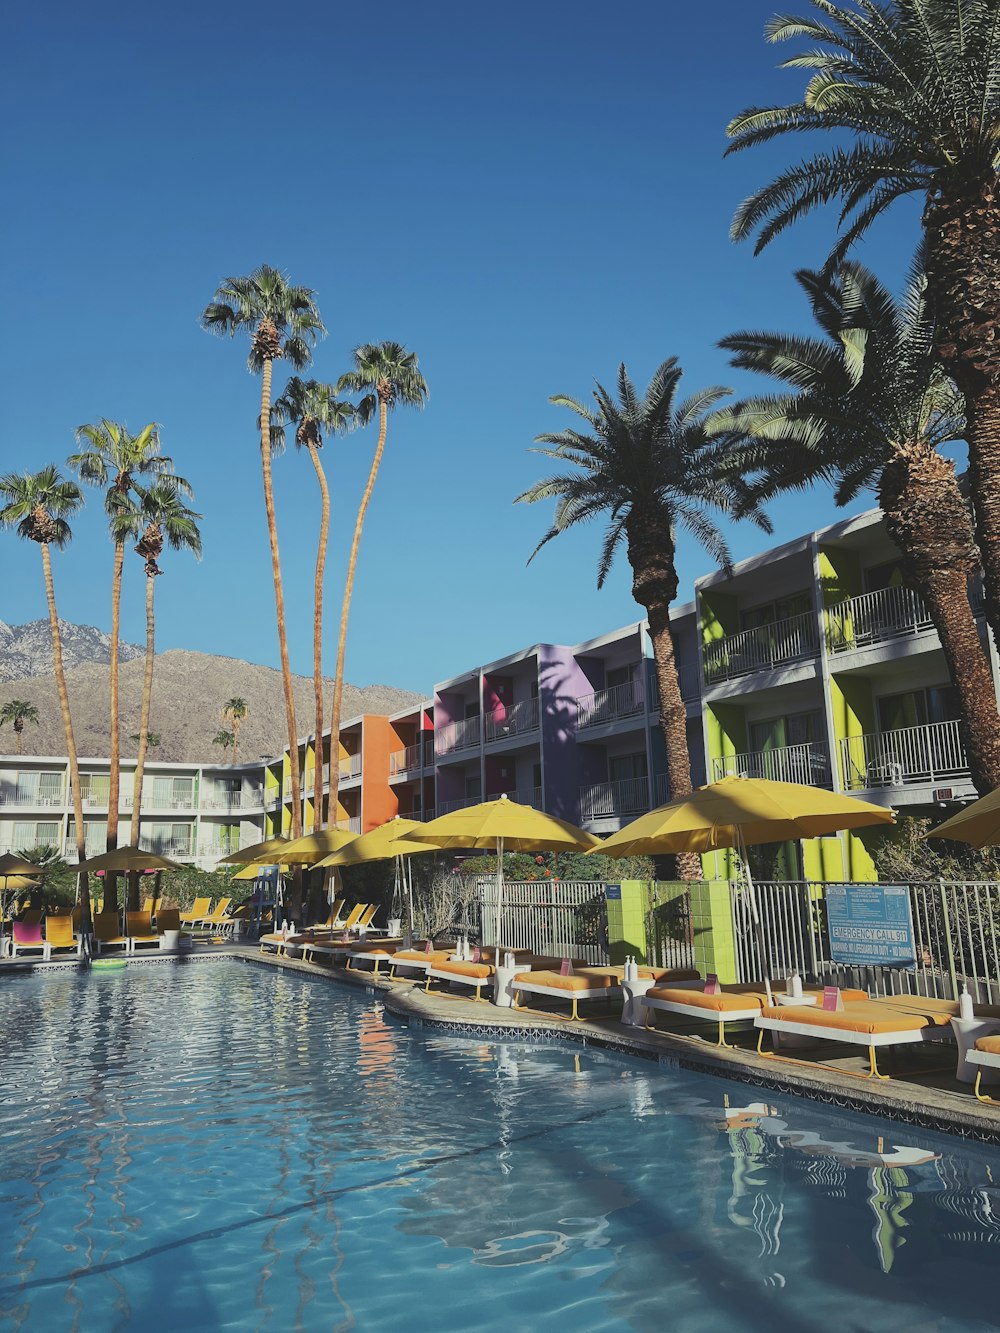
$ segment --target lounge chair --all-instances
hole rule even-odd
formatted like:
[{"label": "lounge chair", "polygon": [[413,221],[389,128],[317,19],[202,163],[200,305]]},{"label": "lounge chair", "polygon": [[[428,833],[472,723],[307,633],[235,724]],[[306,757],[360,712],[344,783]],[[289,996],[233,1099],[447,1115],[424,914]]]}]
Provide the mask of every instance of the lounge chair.
[{"label": "lounge chair", "polygon": [[232,900],[231,896],[220,899],[211,913],[199,918],[200,924],[207,929],[219,931],[234,929],[235,921],[226,915],[227,910]]},{"label": "lounge chair", "polygon": [[40,920],[33,922],[21,920],[12,922],[11,934],[8,940],[8,955],[13,958],[19,953],[41,952],[44,962],[50,958],[50,946],[43,934],[43,928]]},{"label": "lounge chair", "polygon": [[326,921],[307,927],[308,930],[319,931],[324,931],[337,929],[341,928],[339,924],[339,916],[345,904],[345,899],[337,899],[331,906],[330,914]]},{"label": "lounge chair", "polygon": [[193,926],[211,914],[211,897],[197,897],[194,902],[190,911],[181,914],[181,925]]},{"label": "lounge chair", "polygon": [[[763,1049],[764,1032],[769,1031],[779,1037],[789,1035],[863,1046],[868,1050],[870,1069],[866,1077],[884,1079],[890,1077],[878,1071],[876,1052],[879,1047],[926,1043],[930,1041],[953,1040],[950,1019],[959,1015],[958,1002],[917,996],[895,996],[856,1000],[851,998],[852,992],[840,992],[844,1003],[841,1010],[826,1010],[819,1005],[763,1006],[754,1023],[760,1030],[757,1049],[761,1055],[774,1057]],[[1000,1017],[1000,1009],[985,1007],[978,1012],[984,1018]]]},{"label": "lounge chair", "polygon": [[95,914],[93,921],[94,931],[93,935],[95,955],[111,948],[121,948],[123,952],[129,952],[129,939],[121,931],[117,912],[104,912]]},{"label": "lounge chair", "polygon": [[168,932],[179,931],[179,944],[186,942],[190,943],[192,936],[188,933],[181,933],[180,916],[179,908],[161,908],[157,914],[156,925],[156,931],[159,938],[159,948],[164,949],[164,935]]},{"label": "lounge chair", "polygon": [[126,933],[129,939],[129,952],[134,953],[138,946],[145,946],[160,947],[160,935],[152,928],[151,914],[148,912],[126,912]]},{"label": "lounge chair", "polygon": [[[522,1007],[519,1002],[522,994],[537,994],[572,1002],[568,1021],[579,1019],[578,1005],[581,1000],[603,999],[608,1001],[622,997],[623,968],[616,966],[606,968],[573,961],[569,974],[554,970],[533,970],[516,975],[511,983],[514,1008]],[[640,972],[664,985],[678,985],[685,982],[700,982],[699,972],[691,969],[661,969],[643,968]]]},{"label": "lounge chair", "polygon": [[[646,1027],[655,1028],[655,1013],[659,1011],[696,1019],[716,1022],[718,1026],[717,1045],[724,1047],[731,1045],[725,1039],[726,1023],[749,1022],[758,1018],[769,1000],[766,986],[760,982],[744,984],[727,985],[715,993],[706,993],[700,988],[706,983],[692,982],[686,984],[652,987],[641,999],[647,1011]],[[859,1000],[867,999],[867,993],[859,990],[843,991],[844,997]],[[771,994],[781,993],[781,983],[776,983]],[[809,994],[818,993],[810,988]]]},{"label": "lounge chair", "polygon": [[1000,1035],[989,1035],[978,1039],[973,1050],[968,1052],[966,1057],[969,1063],[974,1064],[978,1066],[974,1088],[974,1094],[981,1103],[995,1103],[998,1099],[981,1092],[981,1083],[984,1068],[1000,1069]]},{"label": "lounge chair", "polygon": [[378,908],[377,904],[366,905],[361,915],[356,924],[356,929],[360,935],[372,928],[371,924],[377,912]]},{"label": "lounge chair", "polygon": [[413,980],[409,977],[400,978],[397,973],[400,968],[407,972],[415,972],[425,976],[429,968],[452,957],[455,951],[455,945],[435,947],[430,950],[415,944],[412,948],[397,950],[392,956],[389,975],[389,980]]},{"label": "lounge chair", "polygon": [[350,946],[346,952],[345,959],[346,970],[364,970],[351,966],[358,962],[370,962],[374,964],[371,975],[378,977],[380,973],[380,965],[391,961],[397,951],[403,948],[402,938],[393,940],[387,939],[380,939],[374,942],[365,942]]},{"label": "lounge chair", "polygon": [[72,915],[60,916],[49,915],[45,921],[45,936],[48,947],[48,958],[53,952],[71,950],[75,952],[78,957],[82,957],[82,936],[76,934]]},{"label": "lounge chair", "polygon": [[[427,968],[424,990],[429,992],[431,980],[444,981],[452,985],[475,988],[475,1001],[482,1001],[482,988],[493,979],[495,972],[494,961],[496,950],[491,947],[477,951],[480,957],[475,961],[470,960],[448,959]],[[526,970],[539,960],[527,949],[500,950],[513,955],[518,966],[523,966]]]}]

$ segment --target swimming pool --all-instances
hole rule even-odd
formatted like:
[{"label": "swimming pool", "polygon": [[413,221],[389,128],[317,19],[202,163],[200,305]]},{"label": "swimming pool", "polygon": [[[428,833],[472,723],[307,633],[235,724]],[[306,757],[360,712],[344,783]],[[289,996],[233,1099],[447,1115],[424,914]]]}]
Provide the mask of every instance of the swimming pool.
[{"label": "swimming pool", "polygon": [[527,1049],[406,1029],[372,997],[297,975],[221,960],[208,963],[8,977],[0,987],[0,1327],[54,1330],[330,1329],[643,1331],[775,1330],[983,1330],[999,1328],[1000,1152],[712,1078],[551,1044]]}]

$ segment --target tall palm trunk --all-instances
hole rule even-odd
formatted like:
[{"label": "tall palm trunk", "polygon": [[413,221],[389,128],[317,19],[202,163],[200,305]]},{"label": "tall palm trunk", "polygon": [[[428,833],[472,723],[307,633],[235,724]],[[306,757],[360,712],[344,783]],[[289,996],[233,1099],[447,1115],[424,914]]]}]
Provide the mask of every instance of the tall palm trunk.
[{"label": "tall palm trunk", "polygon": [[[687,740],[686,710],[681,693],[673,640],[670,627],[670,608],[676,596],[678,584],[669,521],[639,514],[634,510],[627,523],[628,557],[633,573],[633,597],[646,609],[660,699],[660,724],[664,742],[670,800],[693,791]],[[700,880],[703,876],[699,855],[692,853],[679,853],[675,859],[677,875],[683,880]]]},{"label": "tall palm trunk", "polygon": [[996,337],[997,311],[1000,307],[1000,190],[995,172],[984,178],[969,180],[964,188],[942,193],[928,208],[924,221],[928,237],[928,282],[939,324],[939,351],[948,372],[965,394],[968,420],[969,478],[984,577],[986,614],[996,645],[1000,650],[1000,338]]},{"label": "tall palm trunk", "polygon": [[[144,770],[148,748],[148,736],[155,655],[154,572],[147,567],[145,604],[146,612],[146,645],[137,760],[133,784],[133,801],[130,834],[130,844],[138,846],[141,827],[141,805]],[[128,910],[139,911],[139,873],[131,870],[128,877],[128,891],[127,900]]]},{"label": "tall palm trunk", "polygon": [[272,565],[277,627],[290,756],[291,812],[293,838],[301,837],[302,830],[301,790],[295,710],[287,643],[287,632],[278,540],[272,486],[270,428],[272,359],[266,356],[263,360],[260,419],[261,435],[261,458],[264,496]]},{"label": "tall palm trunk", "polygon": [[383,454],[387,431],[388,399],[379,391],[379,434],[365,489],[362,496],[356,518],[348,562],[340,621],[331,716],[331,767],[329,808],[332,822],[336,822],[338,809],[339,769],[339,734],[341,722],[343,681],[348,624],[358,554],[366,511],[371,497]]},{"label": "tall palm trunk", "polygon": [[[40,543],[53,649],[54,670],[69,764],[78,858],[81,863],[86,860],[86,838],[78,762],[68,691],[65,676],[49,546],[47,542]],[[85,932],[90,931],[91,911],[88,877],[85,873],[79,876],[82,927]]]},{"label": "tall palm trunk", "polygon": [[905,581],[922,597],[937,631],[959,701],[961,728],[974,785],[981,796],[1000,786],[1000,719],[991,669],[979,637],[968,595],[968,580],[976,571],[975,541],[969,513],[955,477],[954,464],[924,444],[896,446],[894,456],[881,475],[879,498],[886,520],[887,531],[902,553]]},{"label": "tall palm trunk", "polygon": [[[124,540],[115,544],[112,591],[112,627],[110,651],[110,730],[109,795],[106,844],[106,851],[116,850],[118,843],[120,770],[120,718],[119,711],[120,607],[124,554]],[[118,910],[117,875],[111,871],[105,875],[104,894],[104,910]]]},{"label": "tall palm trunk", "polygon": [[329,528],[330,502],[328,485],[316,445],[310,442],[308,446],[321,494],[321,517],[314,586],[314,630],[313,637],[315,718],[314,722],[315,750],[313,831],[317,832],[323,828],[323,725],[322,632],[324,577]]}]

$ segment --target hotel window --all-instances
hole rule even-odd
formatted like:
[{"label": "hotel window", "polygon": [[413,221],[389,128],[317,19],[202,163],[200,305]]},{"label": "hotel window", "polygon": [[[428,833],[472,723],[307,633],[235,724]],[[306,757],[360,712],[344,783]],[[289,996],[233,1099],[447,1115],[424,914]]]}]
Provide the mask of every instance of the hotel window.
[{"label": "hotel window", "polygon": [[614,783],[638,780],[643,780],[647,778],[647,759],[644,751],[630,754],[611,756],[608,760],[608,766],[609,780]]},{"label": "hotel window", "polygon": [[745,630],[763,627],[809,612],[812,608],[812,594],[806,590],[742,611],[740,615],[741,629]]},{"label": "hotel window", "polygon": [[877,702],[879,729],[883,732],[959,719],[958,694],[954,687],[947,685],[904,692],[879,698]]}]

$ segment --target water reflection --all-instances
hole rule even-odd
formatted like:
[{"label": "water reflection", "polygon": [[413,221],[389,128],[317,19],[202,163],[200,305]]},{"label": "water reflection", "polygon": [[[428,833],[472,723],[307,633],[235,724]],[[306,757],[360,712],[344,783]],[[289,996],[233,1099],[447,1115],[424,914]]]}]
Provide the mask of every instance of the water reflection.
[{"label": "water reflection", "polygon": [[376,1003],[287,975],[214,964],[90,978],[75,973],[16,982],[0,991],[0,1040],[14,1053],[0,1098],[0,1235],[0,1311],[16,1325],[44,1328],[292,1328],[461,1327],[472,1308],[478,1327],[564,1328],[568,1305],[579,1328],[807,1330],[845,1325],[867,1330],[995,1328],[994,1263],[1000,1237],[1000,1155],[870,1119],[693,1075],[558,1046],[532,1049],[406,1032]]}]

